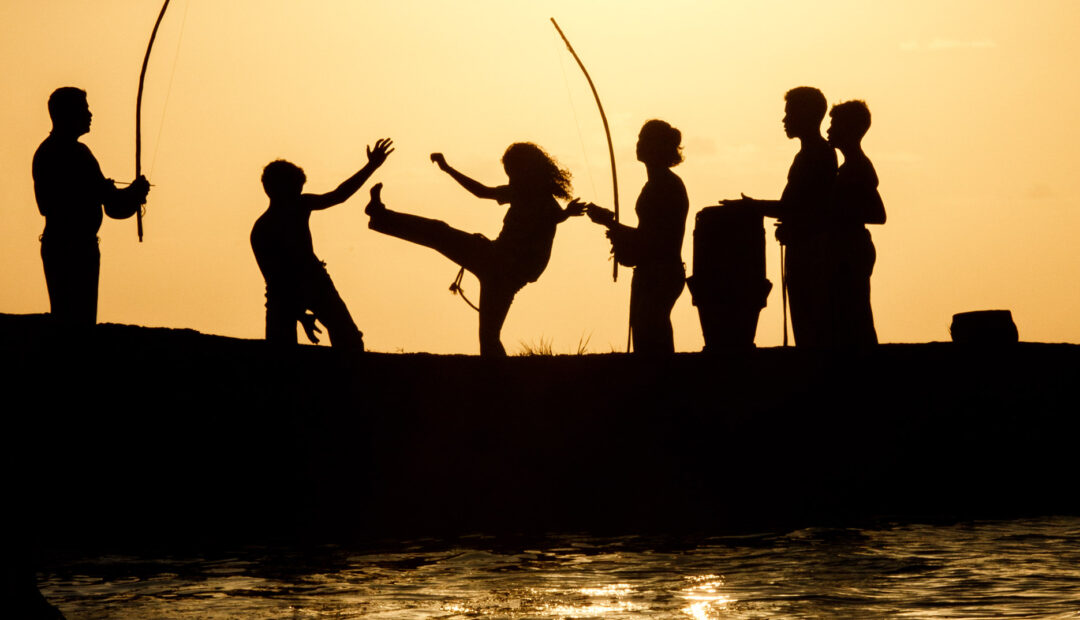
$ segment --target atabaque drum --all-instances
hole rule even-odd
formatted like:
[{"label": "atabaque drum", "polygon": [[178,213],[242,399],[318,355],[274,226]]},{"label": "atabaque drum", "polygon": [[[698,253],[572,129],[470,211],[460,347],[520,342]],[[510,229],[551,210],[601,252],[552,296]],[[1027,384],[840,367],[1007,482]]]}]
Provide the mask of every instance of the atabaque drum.
[{"label": "atabaque drum", "polygon": [[693,273],[688,282],[694,304],[698,309],[707,351],[753,347],[760,310],[765,307],[772,285],[766,277],[764,221],[760,211],[743,205],[705,207],[696,215],[693,244]]}]

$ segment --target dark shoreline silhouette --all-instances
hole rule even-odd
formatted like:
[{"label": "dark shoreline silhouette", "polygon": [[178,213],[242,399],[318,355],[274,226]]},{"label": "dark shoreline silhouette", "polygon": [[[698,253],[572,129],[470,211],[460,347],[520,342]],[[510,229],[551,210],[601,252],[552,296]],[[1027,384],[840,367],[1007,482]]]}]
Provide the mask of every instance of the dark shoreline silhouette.
[{"label": "dark shoreline silhouette", "polygon": [[[938,343],[881,346],[845,356],[795,348],[765,348],[722,355],[679,353],[659,361],[625,354],[500,358],[455,355],[352,353],[307,345],[282,351],[261,340],[241,340],[178,330],[100,324],[82,345],[53,340],[47,317],[0,315],[0,336],[10,399],[25,404],[6,416],[15,445],[5,454],[7,473],[22,476],[15,504],[25,509],[30,535],[50,546],[179,545],[211,541],[271,541],[284,538],[334,539],[475,532],[596,531],[600,532],[715,531],[838,522],[878,515],[991,517],[1039,514],[1080,514],[1080,502],[1070,490],[1080,470],[1072,455],[1080,421],[1074,413],[1080,345],[1028,343],[991,347]],[[49,376],[71,376],[70,390],[48,390]],[[98,394],[99,411],[83,405],[87,393]],[[139,373],[118,377],[116,361]]]}]

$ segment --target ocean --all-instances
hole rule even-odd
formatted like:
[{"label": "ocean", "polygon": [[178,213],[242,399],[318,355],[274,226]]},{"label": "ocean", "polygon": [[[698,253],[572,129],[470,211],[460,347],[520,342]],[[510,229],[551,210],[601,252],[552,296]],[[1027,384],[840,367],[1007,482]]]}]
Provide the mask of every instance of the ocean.
[{"label": "ocean", "polygon": [[49,557],[38,574],[41,592],[70,619],[148,619],[530,618],[1066,618],[1080,618],[1080,517],[1046,517],[948,523],[882,522],[856,527],[827,527],[723,536],[604,536],[565,534],[524,538],[469,536],[449,540],[421,539],[357,545],[249,546],[204,553],[130,553],[89,558],[74,551]]}]

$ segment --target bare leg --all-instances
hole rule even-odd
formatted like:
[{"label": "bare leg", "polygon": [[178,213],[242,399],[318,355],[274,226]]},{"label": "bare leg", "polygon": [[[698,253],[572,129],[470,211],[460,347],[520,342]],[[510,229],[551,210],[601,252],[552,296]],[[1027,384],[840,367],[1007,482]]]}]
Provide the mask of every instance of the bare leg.
[{"label": "bare leg", "polygon": [[486,283],[482,281],[481,286],[479,304],[479,326],[480,352],[482,356],[504,357],[506,353],[501,343],[501,330],[503,326],[517,289],[502,283]]},{"label": "bare leg", "polygon": [[371,201],[364,211],[370,216],[369,227],[373,230],[432,248],[473,273],[480,279],[481,285],[479,304],[479,335],[481,355],[501,357],[507,355],[500,341],[501,330],[514,297],[523,283],[516,285],[506,280],[505,276],[497,271],[500,263],[493,243],[483,235],[466,233],[451,227],[442,221],[388,210],[381,200],[381,183],[371,189]]},{"label": "bare leg", "polygon": [[439,220],[388,210],[381,201],[381,184],[376,184],[371,190],[371,200],[364,211],[370,216],[369,229],[434,249],[479,277],[485,277],[494,262],[494,247],[491,241],[482,235],[467,233],[454,228]]}]

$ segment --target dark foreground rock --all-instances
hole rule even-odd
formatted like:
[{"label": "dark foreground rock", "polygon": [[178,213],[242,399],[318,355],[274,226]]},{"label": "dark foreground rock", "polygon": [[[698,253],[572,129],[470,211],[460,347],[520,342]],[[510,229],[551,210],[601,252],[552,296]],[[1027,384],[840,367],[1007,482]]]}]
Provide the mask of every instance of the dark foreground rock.
[{"label": "dark foreground rock", "polygon": [[0,345],[3,357],[5,493],[27,536],[60,544],[167,544],[195,541],[253,541],[295,537],[335,540],[482,532],[719,532],[821,522],[848,522],[873,517],[985,517],[1077,513],[1076,475],[1078,345],[1028,343],[981,350],[944,343],[882,346],[864,353],[833,354],[776,348],[725,354],[682,354],[658,361],[617,354],[504,359],[416,354],[347,354],[313,346],[281,351],[261,343],[176,330],[103,324],[87,335],[56,333],[44,317],[0,315]]}]

